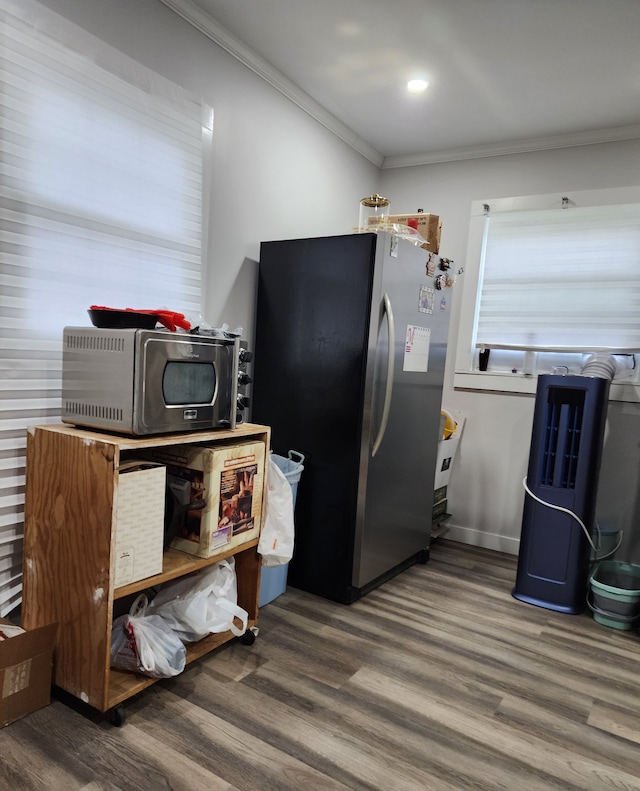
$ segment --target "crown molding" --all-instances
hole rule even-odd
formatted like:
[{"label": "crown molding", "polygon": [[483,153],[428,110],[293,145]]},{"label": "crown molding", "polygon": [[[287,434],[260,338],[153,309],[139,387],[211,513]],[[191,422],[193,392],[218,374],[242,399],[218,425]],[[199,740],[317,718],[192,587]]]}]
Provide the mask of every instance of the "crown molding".
[{"label": "crown molding", "polygon": [[384,158],[382,168],[386,169],[433,164],[480,158],[541,151],[603,143],[624,141],[640,138],[640,125],[625,126],[586,132],[527,139],[508,143],[482,145],[414,154],[389,156]]},{"label": "crown molding", "polygon": [[385,157],[313,99],[296,84],[245,45],[212,17],[190,0],[160,0],[169,8],[277,90],[302,110],[377,167],[384,169],[408,167],[540,151],[636,139],[640,138],[640,124],[571,134],[550,136],[503,143],[473,146],[419,153],[394,155]]},{"label": "crown molding", "polygon": [[350,129],[320,105],[292,81],[247,47],[214,19],[189,0],[160,0],[165,5],[285,96],[302,110],[352,148],[378,167],[382,166],[384,157]]}]

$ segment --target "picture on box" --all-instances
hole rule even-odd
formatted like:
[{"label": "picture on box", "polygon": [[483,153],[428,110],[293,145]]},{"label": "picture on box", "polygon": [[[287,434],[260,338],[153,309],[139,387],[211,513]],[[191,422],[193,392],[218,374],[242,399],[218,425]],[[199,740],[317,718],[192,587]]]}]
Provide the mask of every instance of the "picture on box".
[{"label": "picture on box", "polygon": [[230,526],[233,536],[254,528],[254,518],[252,514],[254,479],[258,469],[256,462],[248,465],[231,469],[226,469],[221,472],[220,485],[220,501],[218,527],[222,528]]}]

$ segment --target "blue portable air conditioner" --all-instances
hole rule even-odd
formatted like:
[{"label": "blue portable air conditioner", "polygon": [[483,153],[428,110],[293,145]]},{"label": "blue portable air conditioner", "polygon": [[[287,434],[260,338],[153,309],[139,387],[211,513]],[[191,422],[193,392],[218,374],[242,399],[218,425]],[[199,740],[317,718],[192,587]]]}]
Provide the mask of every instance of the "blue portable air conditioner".
[{"label": "blue portable air conditioner", "polygon": [[589,375],[589,365],[577,376],[541,375],[538,380],[528,472],[525,481],[525,500],[516,581],[512,595],[521,601],[564,613],[581,613],[585,608],[591,544],[589,538],[593,528],[610,384],[616,367],[604,368],[600,362],[593,375]]}]

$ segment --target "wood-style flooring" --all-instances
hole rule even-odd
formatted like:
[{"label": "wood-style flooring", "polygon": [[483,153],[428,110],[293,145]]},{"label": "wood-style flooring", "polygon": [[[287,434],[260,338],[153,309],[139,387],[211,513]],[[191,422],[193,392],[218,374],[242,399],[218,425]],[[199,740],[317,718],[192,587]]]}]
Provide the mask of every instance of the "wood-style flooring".
[{"label": "wood-style flooring", "polygon": [[177,679],[163,680],[126,704],[127,722],[119,728],[55,699],[50,706],[0,730],[0,789],[14,791],[164,791],[494,791],[640,791],[640,635],[600,626],[589,615],[569,616],[524,604],[511,598],[517,558],[440,539],[434,544],[428,564],[416,565],[349,607],[291,589],[260,611],[260,635],[252,647],[235,642],[193,664]]}]

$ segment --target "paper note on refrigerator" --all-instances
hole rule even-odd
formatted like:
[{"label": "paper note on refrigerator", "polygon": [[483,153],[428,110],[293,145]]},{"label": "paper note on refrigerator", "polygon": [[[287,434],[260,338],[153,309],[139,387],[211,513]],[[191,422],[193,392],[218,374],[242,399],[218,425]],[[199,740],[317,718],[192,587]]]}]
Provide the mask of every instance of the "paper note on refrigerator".
[{"label": "paper note on refrigerator", "polygon": [[430,344],[431,329],[412,325],[407,325],[403,367],[403,371],[420,372],[427,372]]}]

